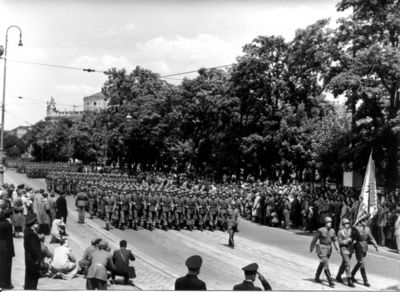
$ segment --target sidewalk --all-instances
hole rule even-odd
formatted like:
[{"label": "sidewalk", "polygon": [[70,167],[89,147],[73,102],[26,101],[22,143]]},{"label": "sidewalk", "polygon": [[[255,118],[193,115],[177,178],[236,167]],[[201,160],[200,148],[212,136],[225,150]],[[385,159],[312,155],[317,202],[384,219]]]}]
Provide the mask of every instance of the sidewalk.
[{"label": "sidewalk", "polygon": [[[14,246],[16,255],[13,259],[12,276],[12,282],[14,286],[14,290],[23,290],[25,274],[24,243],[23,237],[18,239],[14,239]],[[81,275],[77,275],[77,277],[71,280],[66,280],[46,278],[39,278],[38,290],[86,290],[86,279]],[[67,222],[67,231],[70,236],[68,236],[70,244],[73,254],[78,261],[82,258],[84,250],[83,246],[81,246],[81,242],[76,239],[76,234],[74,231],[70,232],[73,227]],[[117,277],[115,286],[112,284],[108,283],[108,290],[141,290],[134,286],[119,285],[123,282]],[[59,244],[49,244],[50,240],[50,236],[46,236],[45,243],[51,252],[53,252],[55,248],[59,246]],[[51,259],[44,259],[48,263]],[[68,230],[69,226],[71,230]]]}]

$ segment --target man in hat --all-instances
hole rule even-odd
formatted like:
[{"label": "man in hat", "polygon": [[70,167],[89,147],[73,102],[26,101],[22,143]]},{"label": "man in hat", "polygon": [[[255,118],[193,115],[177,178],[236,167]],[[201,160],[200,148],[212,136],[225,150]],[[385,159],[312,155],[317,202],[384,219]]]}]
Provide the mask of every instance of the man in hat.
[{"label": "man in hat", "polygon": [[354,284],[352,280],[351,273],[350,260],[352,256],[353,251],[353,247],[352,245],[353,241],[352,237],[352,230],[350,222],[346,217],[342,221],[342,226],[343,228],[339,230],[338,235],[338,240],[340,249],[340,253],[342,257],[342,262],[336,277],[336,280],[341,283],[343,283],[343,278],[342,280],[341,276],[345,271],[347,278],[348,282],[348,286],[354,288]]},{"label": "man in hat", "polygon": [[355,246],[355,255],[357,260],[357,264],[353,269],[351,273],[353,282],[357,282],[354,277],[360,267],[361,269],[361,273],[365,286],[369,287],[370,285],[367,278],[365,267],[365,259],[367,254],[368,248],[368,243],[373,244],[377,252],[378,250],[378,246],[372,234],[370,229],[367,225],[367,222],[370,216],[369,214],[364,215],[366,216],[361,217],[354,228],[354,239],[356,243]]},{"label": "man in hat", "polygon": [[42,252],[41,245],[37,232],[38,228],[38,221],[36,213],[30,213],[26,218],[26,228],[24,232],[24,238],[25,260],[25,277],[24,290],[37,290],[38,281],[40,277],[40,264],[44,257]]},{"label": "man in hat", "polygon": [[207,290],[205,282],[204,282],[196,277],[200,274],[200,270],[202,263],[202,259],[199,255],[195,255],[190,257],[186,260],[185,264],[188,268],[188,273],[186,276],[179,278],[175,281],[175,290]]},{"label": "man in hat", "polygon": [[113,272],[114,268],[112,260],[112,257],[108,250],[108,242],[103,240],[99,244],[99,250],[92,253],[90,260],[89,267],[87,275],[87,281],[86,290],[107,290],[107,281],[108,277],[107,275],[107,271]]},{"label": "man in hat", "polygon": [[245,276],[245,280],[240,284],[238,284],[233,287],[233,290],[244,290],[242,291],[251,290],[255,291],[258,290],[262,290],[261,288],[257,287],[255,287],[253,283],[255,280],[257,275],[263,286],[265,291],[271,291],[272,289],[271,287],[264,277],[257,271],[258,269],[258,264],[254,263],[251,264],[246,266],[241,269],[244,271]]},{"label": "man in hat", "polygon": [[82,259],[78,264],[81,269],[81,273],[85,275],[86,276],[90,261],[90,260],[92,253],[93,253],[99,250],[98,246],[101,241],[101,239],[92,239],[91,244],[91,246],[85,249]]},{"label": "man in hat", "polygon": [[12,223],[11,225],[9,217],[10,218],[13,212],[13,208],[10,208],[0,213],[0,274],[0,287],[4,289],[12,289],[14,288],[11,282],[12,259],[15,255],[13,239]]},{"label": "man in hat", "polygon": [[321,227],[317,232],[312,241],[310,247],[310,252],[312,252],[318,240],[319,240],[320,244],[317,248],[317,252],[319,259],[320,257],[320,262],[316,273],[315,280],[317,283],[321,283],[321,280],[319,278],[321,273],[323,269],[328,280],[330,287],[335,287],[329,270],[329,260],[332,250],[332,241],[335,248],[339,253],[339,249],[337,245],[337,241],[336,234],[332,226],[332,219],[329,217],[325,217],[325,227]]}]

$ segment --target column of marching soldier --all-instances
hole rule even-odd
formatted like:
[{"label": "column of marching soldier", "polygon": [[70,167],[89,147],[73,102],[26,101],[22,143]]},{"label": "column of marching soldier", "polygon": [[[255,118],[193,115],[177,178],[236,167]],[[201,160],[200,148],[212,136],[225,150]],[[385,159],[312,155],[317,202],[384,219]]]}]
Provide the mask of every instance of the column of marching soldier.
[{"label": "column of marching soldier", "polygon": [[144,181],[139,184],[135,179],[117,175],[72,173],[64,172],[50,172],[46,179],[48,191],[76,195],[76,204],[78,208],[79,222],[83,222],[85,209],[90,213],[90,219],[95,216],[106,221],[106,230],[112,225],[123,230],[127,228],[138,230],[139,225],[152,231],[155,227],[167,230],[173,228],[180,230],[185,227],[191,231],[196,227],[201,231],[208,227],[212,232],[217,228],[225,232],[228,228],[228,220],[229,210],[234,210],[243,215],[246,199],[240,198],[236,192],[216,192],[208,191],[203,188],[197,189],[189,189],[184,186],[179,188],[173,185],[169,181],[165,180],[157,184],[150,185]]}]

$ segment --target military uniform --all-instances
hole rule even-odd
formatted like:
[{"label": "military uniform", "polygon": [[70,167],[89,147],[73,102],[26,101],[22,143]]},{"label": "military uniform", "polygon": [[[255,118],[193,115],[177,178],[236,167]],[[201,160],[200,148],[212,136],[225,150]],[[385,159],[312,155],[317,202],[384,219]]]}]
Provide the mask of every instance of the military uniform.
[{"label": "military uniform", "polygon": [[[332,242],[334,245],[336,250],[338,250],[337,242],[337,238],[335,232],[333,228],[322,227],[318,230],[316,234],[312,240],[310,247],[310,252],[312,252],[315,246],[318,239],[320,243],[317,247],[317,254],[320,259],[320,263],[317,270],[315,278],[316,282],[320,282],[319,277],[323,268],[330,284],[330,286],[334,286],[329,269],[329,257],[331,256],[332,248]],[[332,221],[328,216],[328,220],[329,218],[331,223]]]},{"label": "military uniform", "polygon": [[[369,227],[362,224],[358,224],[354,229],[355,250],[355,254],[357,261],[357,263],[352,272],[352,277],[353,281],[355,281],[354,277],[360,267],[364,283],[365,286],[370,286],[368,282],[365,267],[365,259],[367,254],[368,248],[368,243],[372,243],[376,249],[378,249],[377,244],[374,238],[371,233],[371,231]],[[368,217],[364,218],[367,219]]]},{"label": "military uniform", "polygon": [[78,223],[84,223],[85,217],[85,208],[87,204],[88,199],[87,195],[84,191],[79,192],[76,197],[76,205],[78,209]]},{"label": "military uniform", "polygon": [[[343,281],[341,277],[341,276],[345,271],[348,280],[348,284],[350,287],[354,287],[354,284],[352,282],[350,262],[352,256],[353,250],[353,245],[352,247],[353,240],[351,236],[352,236],[352,229],[350,228],[343,227],[343,229],[339,230],[338,235],[339,249],[340,247],[340,253],[342,257],[342,262],[339,268],[336,279],[337,281],[342,283]],[[345,218],[344,222],[348,222],[347,218],[346,220]]]},{"label": "military uniform", "polygon": [[175,207],[174,215],[175,213],[176,226],[177,230],[180,230],[184,214],[184,200],[181,196],[181,194],[177,194],[174,199],[173,202],[173,203]]}]

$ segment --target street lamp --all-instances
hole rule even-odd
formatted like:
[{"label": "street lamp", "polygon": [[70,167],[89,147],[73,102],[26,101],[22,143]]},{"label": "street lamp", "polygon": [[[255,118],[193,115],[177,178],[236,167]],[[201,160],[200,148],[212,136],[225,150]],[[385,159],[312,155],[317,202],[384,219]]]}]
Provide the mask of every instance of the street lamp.
[{"label": "street lamp", "polygon": [[13,25],[9,27],[8,28],[6,32],[5,47],[4,54],[4,58],[1,57],[3,54],[3,48],[1,45],[0,49],[0,58],[4,59],[4,67],[3,86],[3,90],[2,111],[2,115],[0,143],[0,185],[4,185],[4,166],[3,162],[4,132],[4,128],[5,106],[5,102],[6,80],[6,67],[7,53],[8,33],[9,29],[14,27],[18,29],[20,32],[20,40],[18,46],[22,46],[22,32],[20,28],[17,26]]}]

